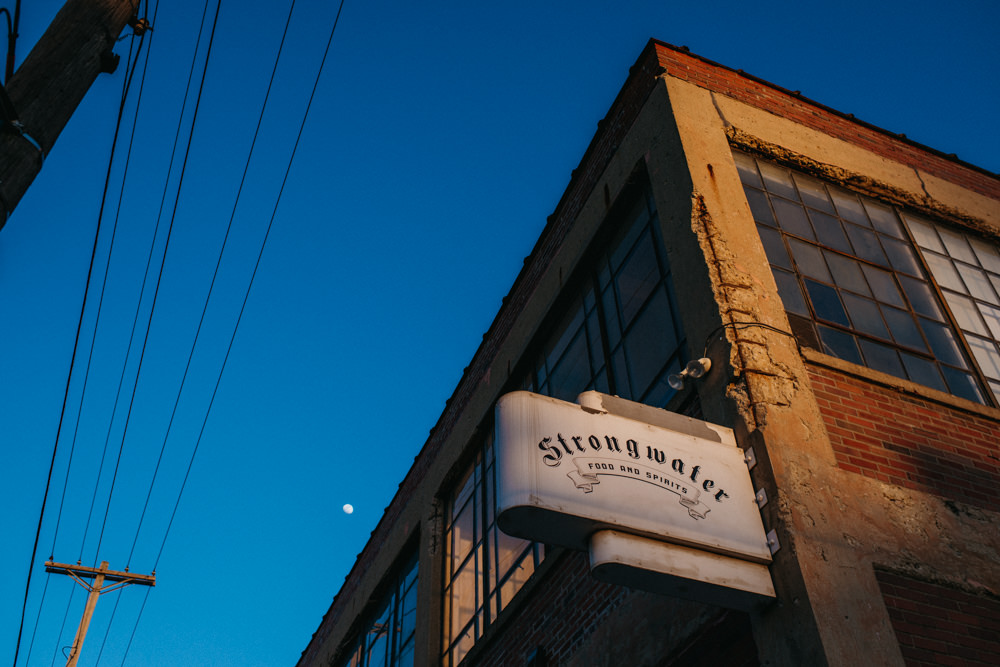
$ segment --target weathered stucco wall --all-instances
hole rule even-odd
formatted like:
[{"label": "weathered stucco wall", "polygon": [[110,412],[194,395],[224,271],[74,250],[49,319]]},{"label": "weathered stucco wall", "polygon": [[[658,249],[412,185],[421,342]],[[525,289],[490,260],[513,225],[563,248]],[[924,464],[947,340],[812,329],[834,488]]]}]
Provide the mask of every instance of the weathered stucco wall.
[{"label": "weathered stucco wall", "polygon": [[[840,463],[827,429],[839,419],[870,426],[863,413],[830,415],[830,404],[818,405],[807,365],[791,339],[768,328],[727,329],[729,370],[700,386],[706,417],[733,427],[767,464],[753,474],[772,499],[763,512],[770,527],[777,528],[783,545],[772,567],[779,602],[755,616],[755,634],[763,662],[779,664],[904,664],[875,576],[876,565],[967,588],[971,580],[984,591],[1000,592],[999,518],[995,512],[968,509],[930,488],[904,487],[847,469]],[[677,78],[664,77],[692,183],[690,226],[709,267],[710,294],[725,320],[759,322],[790,331],[730,155],[734,144],[812,173],[981,231],[1000,230],[999,202],[960,184],[889,159],[884,155]],[[999,412],[941,394],[935,408],[962,420],[962,412],[974,410],[984,423],[998,424]],[[696,271],[686,293],[708,296]],[[916,385],[895,380],[891,391],[919,391]],[[727,349],[720,344],[709,349],[714,364]],[[814,622],[819,643],[810,643],[807,631]],[[885,380],[860,368],[866,382]],[[788,621],[800,629],[799,638],[791,639]],[[697,313],[689,318],[697,328]]]}]

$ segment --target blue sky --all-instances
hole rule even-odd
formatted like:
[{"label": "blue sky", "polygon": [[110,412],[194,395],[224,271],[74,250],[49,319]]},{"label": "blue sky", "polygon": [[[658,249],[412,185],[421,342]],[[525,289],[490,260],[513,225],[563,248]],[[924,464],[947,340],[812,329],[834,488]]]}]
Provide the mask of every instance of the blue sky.
[{"label": "blue sky", "polygon": [[[517,2],[502,4],[346,0],[332,48],[219,389],[127,660],[134,665],[294,665],[445,404],[634,61],[650,36],[680,45],[992,171],[1000,171],[998,45],[1000,6],[990,0],[836,3]],[[298,0],[277,80],[141,531],[137,527],[234,201],[289,2],[224,2],[127,431],[126,412],[139,356],[136,346],[125,367],[126,392],[111,418],[204,2],[176,0],[159,9],[96,339],[93,326],[122,176],[123,145],[118,149],[93,282],[31,588],[19,665],[61,663],[60,648],[71,643],[84,597],[65,576],[46,577],[40,566],[50,554],[64,562],[105,560],[143,573],[153,566],[211,397],[336,9],[335,3]],[[0,235],[0,536],[0,567],[10,576],[10,592],[0,598],[0,655],[13,657],[29,559],[67,378],[129,42],[124,40],[119,72],[101,77],[59,140],[35,183]],[[99,664],[121,664],[145,591],[139,587],[124,590]],[[18,53],[23,58],[62,3],[42,0],[24,4]],[[115,593],[100,601],[80,664],[95,665],[115,601]],[[113,459],[124,441],[114,492],[109,496],[110,462],[96,481],[106,439]],[[171,211],[170,196],[153,256],[159,257]],[[148,320],[152,283],[139,309],[141,325]],[[82,374],[93,337],[93,354],[85,394]],[[106,507],[108,518],[99,553],[96,546]],[[85,535],[95,485],[97,510]],[[134,117],[134,87],[125,127]],[[55,523],[66,479],[58,534]]]}]

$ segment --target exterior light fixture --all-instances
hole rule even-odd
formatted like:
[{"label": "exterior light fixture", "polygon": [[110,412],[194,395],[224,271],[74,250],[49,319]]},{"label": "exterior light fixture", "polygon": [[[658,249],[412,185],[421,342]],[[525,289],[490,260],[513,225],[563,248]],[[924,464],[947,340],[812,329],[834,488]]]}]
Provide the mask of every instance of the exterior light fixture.
[{"label": "exterior light fixture", "polygon": [[668,377],[668,383],[670,387],[678,391],[684,389],[684,378],[689,377],[695,379],[702,377],[711,369],[712,364],[710,359],[705,356],[699,359],[690,361],[679,374],[673,374]]}]

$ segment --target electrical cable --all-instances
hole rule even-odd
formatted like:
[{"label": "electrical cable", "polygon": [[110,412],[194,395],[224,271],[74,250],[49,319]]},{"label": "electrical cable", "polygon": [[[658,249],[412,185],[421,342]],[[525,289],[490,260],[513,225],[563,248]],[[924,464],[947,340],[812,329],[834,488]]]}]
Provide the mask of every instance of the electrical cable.
[{"label": "electrical cable", "polygon": [[[115,419],[129,359],[131,354],[141,303],[148,277],[153,252],[161,218],[159,216],[155,225],[147,258],[146,271],[144,278],[139,290],[139,296],[121,372],[109,421],[97,477],[94,486],[80,550],[79,560],[82,560],[87,536],[89,532],[101,479],[103,474],[111,433]],[[140,89],[136,106],[136,119],[133,124],[129,147],[129,155],[131,155],[132,142],[137,122],[152,43],[152,37],[146,51],[146,56],[140,81]],[[177,139],[180,133],[184,111],[187,101],[187,95],[196,62],[196,57],[201,36],[199,32],[188,80],[188,87],[186,91],[174,143],[174,151],[176,151]],[[172,153],[160,209],[161,216],[169,180],[169,176],[173,163],[174,153]],[[154,5],[153,18],[153,24],[157,21],[158,7],[158,2]],[[118,205],[118,211],[120,214],[122,198],[120,195]],[[146,4],[146,15],[148,16],[148,0]],[[124,175],[122,193],[124,193]],[[116,215],[116,226],[118,220]]]},{"label": "electrical cable", "polygon": [[[83,405],[88,384],[90,367],[98,330],[107,280],[117,227],[118,217],[116,213],[104,269],[104,277],[101,287],[93,333],[90,343],[88,357],[86,362],[83,383],[66,471],[54,533],[50,560],[54,560],[54,556],[65,497],[76,445]],[[135,48],[135,38],[131,42],[126,64],[126,75],[119,106],[119,110],[105,177],[105,185],[99,208],[98,219],[103,220],[113,163],[126,102],[142,48],[144,38],[140,36],[138,48]],[[72,602],[72,595],[67,602],[66,616],[68,616]],[[131,140],[128,153],[131,154]],[[62,636],[62,627],[58,636]],[[126,159],[126,172],[128,162]],[[124,175],[122,185],[124,188]]]},{"label": "electrical cable", "polygon": [[70,592],[70,595],[60,628],[57,638],[56,646],[54,650],[51,665],[54,666],[56,657],[57,657],[59,649],[59,639],[62,637],[68,617],[71,606],[72,600],[76,593],[77,587],[74,585]]},{"label": "electrical cable", "polygon": [[[269,221],[243,301],[207,408],[186,471],[159,550],[155,559],[153,569],[154,573],[163,553],[200,445],[212,406],[214,402],[249,296],[281,199],[306,123],[342,12],[344,0],[340,0],[338,8],[300,125],[286,169]],[[145,599],[136,620],[133,637],[141,619],[145,606]],[[121,663],[123,666],[132,643],[131,638]]]},{"label": "electrical cable", "polygon": [[33,650],[34,643],[41,615],[48,589],[49,584],[51,580],[51,574],[48,572],[46,578],[38,608],[27,653],[25,664],[30,664],[30,660]]},{"label": "electrical cable", "polygon": [[190,460],[162,543],[154,564],[154,572],[161,557],[195,459],[226,366],[249,296],[280,202],[303,132],[308,116],[329,51],[342,10],[344,0],[341,0],[331,31],[298,132],[286,169],[254,267],[223,360]]},{"label": "electrical cable", "polygon": [[155,468],[127,561],[127,566],[131,565],[131,560],[134,553],[165,451],[166,446],[179,405],[182,394],[214,289],[242,193],[264,117],[288,33],[295,6],[295,0],[291,1],[290,6],[270,77],[242,174],[233,205],[231,213],[201,314],[190,350],[170,417],[166,428]]},{"label": "electrical cable", "polygon": [[[83,386],[77,412],[68,461],[53,538],[52,554],[50,558],[54,557],[55,546],[58,535],[68,482],[79,431],[80,422],[88,386],[96,339],[100,324],[110,265],[118,227],[121,197],[119,197],[118,207],[113,224],[109,246],[104,268],[104,274],[100,290],[94,327],[84,371]],[[108,164],[105,189],[101,201],[98,215],[99,219],[103,219],[111,173],[121,122],[124,115],[124,109],[134,73],[143,46],[144,36],[140,36],[138,46],[135,52],[135,58],[133,62],[131,48],[128,58],[126,69],[131,61],[131,74],[127,75],[119,107],[119,119],[114,133],[112,149]],[[125,172],[122,177],[122,192],[124,189],[124,180],[127,174],[134,137],[134,122],[129,142],[125,165]],[[142,91],[140,87],[139,96],[140,100]]]},{"label": "electrical cable", "polygon": [[[110,173],[114,155],[114,151],[123,115],[124,103],[121,103],[116,123],[101,202],[101,211],[98,215],[94,238],[82,300],[67,377],[54,445],[41,506],[37,528],[27,574],[24,598],[16,643],[13,664],[16,667],[22,637],[27,602],[30,590],[31,579],[44,518],[48,495],[50,490],[53,472],[66,411],[76,357],[78,350],[89,290],[99,241],[103,208],[110,182]],[[124,85],[123,100],[127,92],[127,87],[131,79],[127,76]]]},{"label": "electrical cable", "polygon": [[104,651],[122,596],[123,588],[119,588],[116,592],[115,599],[115,603],[108,621],[99,651],[98,652],[94,664],[99,666],[101,657]]},{"label": "electrical cable", "polygon": [[795,338],[794,334],[768,324],[751,321],[739,321],[728,323],[721,325],[710,332],[706,338],[702,357],[707,357],[707,353],[713,337],[718,333],[727,328],[732,328],[735,330],[740,330],[753,327],[761,327],[789,337]]},{"label": "electrical cable", "polygon": [[132,390],[118,454],[96,551],[99,553],[100,548],[107,525],[107,521],[114,492],[129,424],[134,406],[135,396],[148,342],[151,324],[162,281],[165,260],[169,247],[187,164],[190,153],[207,72],[217,27],[221,0],[218,0],[217,7],[210,34],[201,78],[193,112],[190,132],[181,166],[176,198],[174,202],[163,251],[163,255],[156,283],[145,334],[136,373],[136,380]]}]

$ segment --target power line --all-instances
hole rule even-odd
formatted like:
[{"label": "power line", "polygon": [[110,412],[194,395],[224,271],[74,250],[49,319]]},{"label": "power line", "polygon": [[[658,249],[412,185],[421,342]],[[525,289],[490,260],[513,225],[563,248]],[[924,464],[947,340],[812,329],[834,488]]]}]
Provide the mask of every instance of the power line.
[{"label": "power line", "polygon": [[[221,381],[249,296],[281,199],[306,123],[330,49],[343,8],[344,0],[340,0],[339,5],[313,85],[286,168],[285,172],[260,248],[222,364],[207,408],[173,509],[159,550],[153,565],[154,572],[161,558],[175,518],[200,445],[209,416],[220,385]],[[145,607],[145,598],[136,619],[132,635],[133,639]],[[131,637],[122,660],[123,666],[132,642]]]},{"label": "power line", "polygon": [[[100,211],[98,215],[91,255],[85,285],[64,392],[51,460],[40,510],[32,552],[29,562],[25,590],[13,664],[16,667],[23,631],[24,620],[34,564],[44,518],[48,495],[51,485],[53,471],[55,463],[71,385],[76,356],[78,350],[89,289],[94,266],[100,233],[103,210],[110,181],[111,168],[124,110],[124,103],[131,80],[127,75],[123,84],[123,92],[116,123],[102,196]],[[140,37],[140,49],[142,43]]]},{"label": "power line", "polygon": [[217,26],[221,0],[218,0],[217,6],[210,34],[200,82],[193,112],[190,132],[181,166],[177,191],[173,206],[163,251],[163,256],[157,278],[136,374],[136,380],[132,390],[118,454],[96,552],[99,552],[105,531],[129,424],[134,406],[135,396],[148,342],[151,325],[162,280],[166,256],[169,248],[187,164],[189,158],[202,97]]},{"label": "power line", "polygon": [[270,96],[285,43],[295,6],[295,0],[292,0],[290,6],[270,77],[242,174],[233,205],[231,213],[206,297],[170,417],[165,431],[160,451],[129,555],[126,563],[130,564],[134,553],[146,512],[148,508],[157,477],[188,375],[217,278],[233,224],[238,206]]}]

